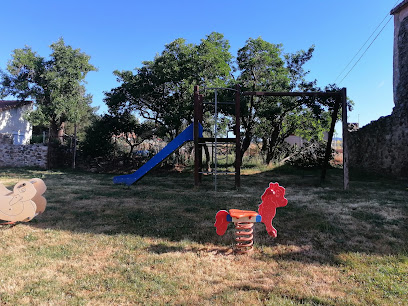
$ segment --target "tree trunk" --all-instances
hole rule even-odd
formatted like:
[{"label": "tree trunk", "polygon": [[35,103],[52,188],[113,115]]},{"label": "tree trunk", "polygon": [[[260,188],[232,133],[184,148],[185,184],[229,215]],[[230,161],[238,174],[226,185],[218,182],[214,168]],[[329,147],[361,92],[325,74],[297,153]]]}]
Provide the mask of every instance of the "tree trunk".
[{"label": "tree trunk", "polygon": [[241,121],[244,127],[244,137],[241,146],[241,148],[235,148],[241,150],[240,159],[240,165],[242,165],[242,162],[244,154],[250,146],[252,138],[252,123],[251,118],[248,118],[246,122],[245,119],[246,118],[241,118]]},{"label": "tree trunk", "polygon": [[58,135],[59,143],[61,143],[61,145],[64,141],[65,127],[65,122],[61,122],[58,129]]},{"label": "tree trunk", "polygon": [[[252,138],[253,118],[253,114],[252,114],[254,103],[254,96],[251,96],[248,117],[246,118],[245,119],[242,115],[241,122],[245,130],[244,134],[244,138],[242,142],[241,148],[235,148],[241,150],[240,159],[240,165],[242,165],[242,162],[244,154],[248,149],[251,143]],[[253,91],[255,91],[255,84],[253,87]]]},{"label": "tree trunk", "polygon": [[280,131],[280,127],[281,125],[280,124],[275,126],[272,133],[270,138],[268,139],[268,143],[266,160],[266,164],[269,164],[275,157],[276,152],[276,148],[278,141]]},{"label": "tree trunk", "polygon": [[63,138],[65,130],[65,122],[63,122],[56,120],[52,120],[50,121],[49,132],[49,140],[53,142],[60,143],[60,144],[63,143]]},{"label": "tree trunk", "polygon": [[203,145],[206,158],[206,162],[205,167],[207,170],[208,171],[210,171],[209,164],[210,166],[210,156],[208,148],[209,147],[205,144]]},{"label": "tree trunk", "polygon": [[48,169],[52,169],[60,166],[64,164],[64,157],[61,156],[59,148],[62,142],[64,133],[64,129],[65,123],[57,120],[50,120],[49,130],[48,151],[47,157],[48,161]]},{"label": "tree trunk", "polygon": [[241,148],[236,148],[241,150],[240,159],[240,163],[242,166],[242,162],[244,154],[247,150],[249,147],[251,143],[252,136],[250,132],[249,131],[245,131],[245,134],[244,139],[243,139]]}]

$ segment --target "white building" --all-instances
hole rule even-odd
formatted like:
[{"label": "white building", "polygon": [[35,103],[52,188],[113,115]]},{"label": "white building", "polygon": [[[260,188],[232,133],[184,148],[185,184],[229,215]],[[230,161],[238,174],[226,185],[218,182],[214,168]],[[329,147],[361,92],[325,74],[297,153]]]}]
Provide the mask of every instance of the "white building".
[{"label": "white building", "polygon": [[0,134],[9,134],[13,136],[13,143],[16,145],[21,145],[28,144],[31,138],[32,134],[32,125],[28,121],[24,119],[24,114],[33,109],[33,101],[20,101],[4,100],[0,100]]},{"label": "white building", "polygon": [[[308,143],[308,141],[304,139],[299,136],[293,135],[288,136],[290,137],[285,138],[285,142],[289,143],[291,145],[296,145],[299,147],[304,147],[302,146],[306,143]],[[328,132],[324,132],[324,134],[323,138],[326,142],[328,139]]]}]

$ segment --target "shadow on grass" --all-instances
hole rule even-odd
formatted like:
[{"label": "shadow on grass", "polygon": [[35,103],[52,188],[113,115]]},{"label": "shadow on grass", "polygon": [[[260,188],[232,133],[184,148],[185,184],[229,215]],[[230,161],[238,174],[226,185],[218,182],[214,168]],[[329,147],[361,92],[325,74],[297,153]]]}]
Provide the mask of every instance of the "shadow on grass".
[{"label": "shadow on grass", "polygon": [[[192,173],[158,173],[146,176],[143,180],[130,187],[114,185],[110,175],[75,172],[24,170],[9,170],[4,172],[5,176],[31,177],[42,176],[48,188],[45,194],[48,204],[45,213],[31,221],[29,225],[34,227],[109,235],[115,235],[123,233],[175,241],[186,240],[204,244],[211,243],[225,249],[233,243],[233,225],[229,226],[226,236],[217,236],[213,224],[218,210],[231,208],[257,210],[261,195],[270,182],[278,182],[286,188],[286,196],[290,203],[284,208],[279,208],[273,223],[278,230],[278,236],[275,240],[268,236],[263,224],[256,224],[255,241],[260,260],[269,258],[335,264],[337,254],[348,251],[378,254],[406,254],[408,237],[408,226],[406,220],[408,213],[407,199],[408,193],[403,181],[391,181],[387,179],[351,180],[351,191],[342,191],[341,170],[329,169],[327,180],[323,185],[319,185],[319,171],[298,171],[291,168],[279,168],[274,170],[242,176],[242,189],[234,190],[234,177],[219,177],[218,182],[218,191],[214,192],[212,177],[204,177],[201,188],[194,188]],[[178,251],[169,246],[157,244],[151,247],[151,252],[159,253]],[[277,246],[281,249],[276,254],[262,249]]]},{"label": "shadow on grass", "polygon": [[148,251],[152,253],[158,254],[169,253],[178,252],[183,251],[183,248],[179,246],[169,246],[163,243],[158,243],[160,244],[155,244],[148,247]]}]

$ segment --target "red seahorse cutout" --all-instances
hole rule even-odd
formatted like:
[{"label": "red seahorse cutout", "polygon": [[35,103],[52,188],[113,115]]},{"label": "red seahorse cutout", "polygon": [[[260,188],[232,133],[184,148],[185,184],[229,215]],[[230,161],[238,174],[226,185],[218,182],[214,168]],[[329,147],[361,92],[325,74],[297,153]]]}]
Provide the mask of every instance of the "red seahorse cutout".
[{"label": "red seahorse cutout", "polygon": [[262,222],[265,224],[268,234],[273,237],[277,237],[277,231],[272,225],[272,221],[275,216],[277,207],[283,207],[287,205],[288,200],[284,197],[285,193],[285,188],[281,186],[277,183],[270,183],[268,188],[265,191],[261,198],[263,202],[259,206],[258,212],[262,217]]},{"label": "red seahorse cutout", "polygon": [[214,225],[216,228],[216,233],[221,236],[224,235],[227,229],[229,222],[228,223],[227,218],[228,212],[225,210],[220,210],[216,215],[216,221]]}]

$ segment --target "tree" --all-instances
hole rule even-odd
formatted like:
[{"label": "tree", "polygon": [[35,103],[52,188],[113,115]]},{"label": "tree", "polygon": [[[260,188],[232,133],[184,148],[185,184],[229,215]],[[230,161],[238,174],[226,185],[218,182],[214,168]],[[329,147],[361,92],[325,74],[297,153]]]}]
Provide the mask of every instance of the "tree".
[{"label": "tree", "polygon": [[152,122],[147,121],[140,123],[138,119],[128,112],[122,113],[124,114],[114,116],[106,114],[101,117],[95,118],[92,125],[89,126],[87,130],[86,137],[82,146],[83,151],[86,156],[95,157],[102,157],[107,158],[112,156],[117,148],[117,141],[124,141],[130,149],[125,154],[126,159],[129,159],[132,155],[134,148],[153,136],[154,131],[154,127]]},{"label": "tree", "polygon": [[94,158],[99,157],[106,158],[110,158],[114,155],[115,149],[115,145],[112,137],[113,137],[112,129],[110,125],[110,121],[111,117],[107,115],[102,116],[97,116],[93,118],[92,123],[86,129],[85,138],[81,146],[84,156]]},{"label": "tree", "polygon": [[[237,64],[240,74],[237,80],[240,83],[242,90],[259,91],[282,91],[289,86],[289,80],[286,70],[284,66],[284,62],[281,58],[281,45],[277,45],[266,42],[260,38],[256,39],[251,38],[247,41],[245,46],[238,50]],[[272,117],[279,112],[277,103],[268,103],[271,99],[258,98],[254,96],[250,96],[248,100],[241,105],[241,122],[244,132],[244,136],[241,147],[241,156],[246,152],[255,134],[256,127],[262,114],[260,112]],[[260,107],[264,106],[263,111]]]},{"label": "tree", "polygon": [[[193,115],[192,94],[193,86],[198,84],[207,87],[233,87],[237,82],[243,91],[278,91],[283,92],[298,91],[317,91],[316,82],[306,82],[308,72],[302,67],[311,59],[314,47],[291,54],[283,54],[282,45],[269,43],[260,38],[248,40],[243,48],[238,51],[237,68],[233,67],[232,57],[229,51],[229,44],[222,34],[211,32],[199,45],[187,44],[184,39],[179,38],[165,46],[164,51],[152,60],[144,62],[142,67],[133,71],[114,71],[121,85],[106,93],[105,101],[112,115],[119,116],[126,112],[133,112],[146,119],[153,121],[157,127],[163,128],[170,139],[174,138],[191,120]],[[278,148],[287,136],[295,132],[309,138],[322,137],[322,131],[328,128],[329,117],[327,112],[329,105],[326,100],[318,99],[286,97],[282,98],[267,97],[262,98],[253,96],[241,101],[241,127],[244,134],[241,148],[241,157],[254,139],[262,139],[263,149],[268,163],[276,158]],[[218,109],[226,114],[226,119],[233,116],[233,110],[222,106]],[[231,93],[221,93],[222,98],[227,98]],[[204,118],[209,122],[213,118],[205,114]],[[230,123],[225,120],[225,126]],[[237,76],[235,81],[233,75]]]},{"label": "tree", "polygon": [[[262,139],[262,150],[266,155],[266,163],[270,162],[277,157],[279,147],[289,135],[301,131],[306,135],[317,137],[323,133],[316,133],[328,129],[328,117],[323,101],[309,98],[285,97],[262,97],[250,96],[241,106],[241,120],[244,133],[241,149],[241,157],[248,148],[254,137]],[[306,51],[301,50],[294,54],[287,54],[282,57],[282,45],[272,44],[260,38],[251,39],[247,41],[245,46],[238,51],[237,63],[240,74],[237,80],[243,90],[256,91],[289,92],[298,90],[303,91],[316,91],[315,82],[307,82],[304,77],[309,73],[303,69],[304,64],[311,58],[314,48],[313,46]]]},{"label": "tree", "polygon": [[146,140],[152,138],[155,132],[154,123],[150,121],[145,121],[141,123],[135,116],[128,112],[126,112],[118,116],[112,116],[106,115],[109,119],[109,124],[111,131],[112,136],[124,141],[128,145],[129,149],[125,154],[127,158],[131,157],[133,153],[135,148],[141,144]]},{"label": "tree", "polygon": [[92,97],[86,94],[84,84],[87,73],[91,71],[96,71],[95,67],[89,63],[90,57],[78,49],[74,49],[70,46],[66,45],[62,38],[50,46],[52,52],[48,60],[40,56],[29,47],[13,50],[12,58],[8,63],[7,68],[7,72],[1,72],[1,78],[0,93],[2,97],[11,95],[21,100],[29,98],[34,99],[35,103],[35,110],[28,115],[28,119],[34,124],[49,124],[50,129],[50,138],[62,137],[64,133],[64,127],[66,122],[78,123],[92,111],[91,105]]},{"label": "tree", "polygon": [[229,51],[229,42],[224,39],[222,34],[213,33],[202,39],[200,45],[186,44],[186,40],[179,38],[167,45],[163,52],[155,57],[153,61],[144,61],[142,67],[136,69],[135,73],[130,71],[114,72],[121,84],[107,93],[105,101],[109,108],[111,114],[120,114],[126,112],[135,112],[140,116],[153,122],[167,131],[167,135],[171,140],[191,121],[193,116],[192,94],[194,84],[219,85],[230,78],[230,64],[232,57]]}]

